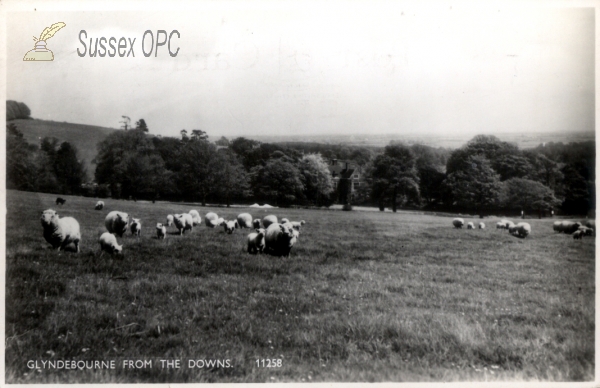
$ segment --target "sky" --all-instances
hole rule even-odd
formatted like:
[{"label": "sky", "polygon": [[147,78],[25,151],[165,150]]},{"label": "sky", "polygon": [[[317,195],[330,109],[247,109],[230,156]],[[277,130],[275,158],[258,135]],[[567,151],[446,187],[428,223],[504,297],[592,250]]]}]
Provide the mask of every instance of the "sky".
[{"label": "sky", "polygon": [[[548,2],[525,3],[503,2],[428,2],[426,6],[413,2],[209,1],[171,4],[131,2],[122,7],[116,3],[32,2],[8,3],[6,15],[6,98],[27,103],[34,118],[118,128],[124,114],[134,122],[143,117],[153,134],[176,137],[182,129],[202,129],[212,136],[255,136],[379,134],[456,134],[595,131],[595,9]],[[91,57],[80,40],[82,29],[87,32],[86,47],[101,37],[134,39],[134,57]],[[35,46],[32,38],[57,21],[67,25],[46,42],[56,59],[50,62],[23,62],[24,55]],[[156,30],[178,31],[171,40],[172,50],[180,49],[176,57],[171,57],[165,45],[146,58],[142,51],[142,40],[147,29],[156,40]],[[147,53],[151,46],[149,33],[144,40]]]}]

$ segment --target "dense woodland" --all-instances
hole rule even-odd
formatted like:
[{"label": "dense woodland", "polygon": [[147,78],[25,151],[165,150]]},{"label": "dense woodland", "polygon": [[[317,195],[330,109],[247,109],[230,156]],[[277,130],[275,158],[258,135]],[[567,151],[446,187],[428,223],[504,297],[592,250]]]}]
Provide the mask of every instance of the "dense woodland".
[{"label": "dense woodland", "polygon": [[[460,148],[453,150],[422,145],[407,145],[393,142],[384,148],[310,143],[264,143],[240,137],[230,140],[223,137],[213,143],[202,130],[182,131],[180,138],[153,136],[142,118],[134,126],[115,132],[98,144],[98,153],[91,172],[87,170],[73,145],[50,138],[41,139],[40,146],[28,144],[17,127],[9,122],[7,126],[7,188],[29,191],[130,199],[186,201],[229,205],[233,203],[267,203],[278,206],[328,206],[346,197],[342,185],[335,188],[327,165],[331,159],[345,160],[359,166],[365,178],[350,197],[352,205],[367,205],[392,208],[416,208],[460,212],[467,211],[483,215],[495,212],[547,215],[552,211],[564,214],[590,214],[595,208],[595,142],[541,144],[533,149],[522,150],[493,136],[479,135]],[[25,106],[18,109],[29,116],[29,109]]]}]

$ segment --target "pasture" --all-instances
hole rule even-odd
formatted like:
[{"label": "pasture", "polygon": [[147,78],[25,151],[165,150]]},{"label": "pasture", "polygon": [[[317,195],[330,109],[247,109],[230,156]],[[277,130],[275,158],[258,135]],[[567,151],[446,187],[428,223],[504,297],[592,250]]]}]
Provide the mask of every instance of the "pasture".
[{"label": "pasture", "polygon": [[[62,208],[54,203],[56,195],[7,191],[6,274],[6,383],[250,382],[387,381],[587,381],[594,380],[595,280],[595,241],[592,236],[580,240],[552,231],[552,219],[527,219],[534,231],[523,240],[495,228],[496,218],[485,218],[487,230],[453,229],[452,218],[414,213],[351,212],[285,209],[214,208],[162,202],[156,204],[106,199],[103,211],[94,211],[95,198],[61,196],[68,201]],[[165,240],[156,240],[155,225],[168,215],[196,208],[203,217],[210,210],[227,219],[247,211],[257,218],[269,214],[307,222],[288,259],[246,253],[247,229],[225,235],[223,228],[209,229],[204,224],[180,237],[172,226]],[[81,254],[53,251],[42,236],[41,211],[50,208],[78,220],[82,229]],[[113,209],[143,220],[141,239],[128,235],[117,240],[124,245],[124,259],[100,253],[97,239],[104,230],[104,216]],[[28,360],[117,360],[115,370],[83,370],[29,369]],[[229,360],[229,367],[188,368],[188,360]],[[153,368],[131,369],[122,367],[123,360],[153,360]],[[181,359],[180,369],[161,369],[159,359]],[[282,359],[280,367],[266,368],[255,360]],[[466,222],[480,220],[462,215]]]}]

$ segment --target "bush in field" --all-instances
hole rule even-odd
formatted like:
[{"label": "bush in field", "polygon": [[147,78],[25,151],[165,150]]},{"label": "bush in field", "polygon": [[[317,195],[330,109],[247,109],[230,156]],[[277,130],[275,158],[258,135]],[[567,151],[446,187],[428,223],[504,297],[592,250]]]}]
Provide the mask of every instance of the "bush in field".
[{"label": "bush in field", "polygon": [[6,100],[6,120],[8,121],[18,119],[30,119],[31,112],[29,108],[24,103],[11,100]]}]

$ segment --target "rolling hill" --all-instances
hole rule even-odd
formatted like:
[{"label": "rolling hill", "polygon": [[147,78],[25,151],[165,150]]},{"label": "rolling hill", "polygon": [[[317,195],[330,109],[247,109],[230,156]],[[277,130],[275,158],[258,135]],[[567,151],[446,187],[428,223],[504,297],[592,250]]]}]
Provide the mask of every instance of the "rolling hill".
[{"label": "rolling hill", "polygon": [[41,138],[46,137],[54,137],[62,141],[67,141],[74,145],[79,151],[79,157],[83,159],[88,170],[88,174],[91,178],[96,167],[91,163],[97,153],[97,144],[113,132],[118,130],[109,128],[90,125],[34,119],[14,119],[6,123],[14,123],[23,134],[28,143],[39,145]]}]

